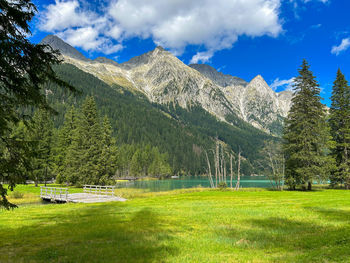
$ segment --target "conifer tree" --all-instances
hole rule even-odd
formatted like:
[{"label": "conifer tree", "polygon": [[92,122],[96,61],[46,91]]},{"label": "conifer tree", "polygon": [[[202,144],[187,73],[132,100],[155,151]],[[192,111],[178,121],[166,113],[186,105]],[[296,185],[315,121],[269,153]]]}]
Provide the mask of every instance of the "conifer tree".
[{"label": "conifer tree", "polygon": [[52,157],[52,149],[53,123],[48,112],[45,110],[38,110],[34,114],[30,130],[29,135],[30,140],[34,142],[35,147],[34,148],[35,156],[32,160],[33,165],[32,168],[33,168],[32,172],[36,187],[41,179],[42,180],[46,181],[51,173]]},{"label": "conifer tree", "polygon": [[[23,117],[17,108],[30,106],[38,108],[45,108],[50,109],[45,97],[43,90],[43,84],[50,80],[54,83],[58,84],[60,88],[76,90],[66,82],[59,79],[54,71],[52,66],[61,62],[58,56],[58,52],[53,52],[50,46],[30,43],[28,39],[31,33],[29,24],[37,11],[35,5],[29,0],[22,0],[12,1],[0,0],[0,85],[1,89],[0,112],[0,182],[8,181],[8,187],[11,191],[23,175],[20,172],[23,163],[26,162],[25,157],[20,154],[28,151],[27,143],[11,137],[12,129]],[[7,189],[0,183],[0,206],[7,209],[17,207],[7,201]]]},{"label": "conifer tree", "polygon": [[133,155],[130,166],[131,166],[131,172],[133,176],[141,176],[142,174],[143,166],[142,153],[141,148],[138,148]]},{"label": "conifer tree", "polygon": [[102,128],[102,147],[99,166],[99,184],[107,184],[110,179],[115,175],[117,167],[117,153],[116,140],[112,136],[112,129],[111,125],[107,116],[105,116],[103,121]]},{"label": "conifer tree", "polygon": [[319,85],[310,69],[308,63],[304,60],[299,70],[299,74],[294,81],[294,96],[292,100],[292,106],[285,122],[284,137],[284,147],[286,162],[286,183],[291,189],[295,189],[297,185],[304,188],[307,183],[307,189],[311,191],[313,181],[317,179],[324,179],[328,174],[331,168],[332,163],[331,158],[327,155],[330,145],[330,136],[326,121],[326,113],[324,105],[320,102],[321,98]]},{"label": "conifer tree", "polygon": [[332,175],[331,180],[332,185],[340,184],[344,183],[346,189],[350,189],[350,87],[342,72],[338,69],[337,75],[333,85],[333,89],[331,98],[332,102],[330,110],[330,120],[331,132],[335,145],[334,149],[332,153],[336,161],[337,167]]},{"label": "conifer tree", "polygon": [[66,113],[64,117],[64,122],[62,127],[58,130],[54,148],[54,170],[56,174],[56,181],[59,183],[67,182],[67,178],[65,176],[65,159],[73,141],[73,135],[77,127],[77,121],[78,115],[77,111],[73,105]]},{"label": "conifer tree", "polygon": [[65,181],[67,185],[71,184],[76,185],[80,184],[81,172],[81,167],[85,164],[84,156],[85,150],[82,137],[80,126],[80,113],[77,113],[77,118],[75,121],[75,129],[71,130],[70,139],[71,137],[71,142],[66,151],[64,160],[63,161],[63,167],[61,182]]},{"label": "conifer tree", "polygon": [[98,184],[99,174],[99,163],[102,147],[101,143],[102,137],[102,132],[99,117],[97,111],[97,107],[95,101],[93,97],[87,97],[84,102],[82,106],[82,110],[81,119],[79,123],[77,130],[78,134],[76,135],[81,137],[82,149],[82,154],[81,152],[82,159],[82,163],[80,169],[80,181],[85,184]]}]

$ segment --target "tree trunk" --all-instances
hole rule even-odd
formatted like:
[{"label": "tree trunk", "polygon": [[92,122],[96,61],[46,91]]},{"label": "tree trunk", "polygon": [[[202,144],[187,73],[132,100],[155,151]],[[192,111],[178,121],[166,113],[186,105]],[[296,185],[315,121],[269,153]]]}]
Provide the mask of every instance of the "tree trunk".
[{"label": "tree trunk", "polygon": [[308,188],[307,188],[310,192],[312,189],[312,184],[309,180],[308,184]]},{"label": "tree trunk", "polygon": [[208,175],[211,187],[212,188],[214,188],[214,185],[211,173],[211,168],[210,163],[207,152],[205,152],[207,161],[208,169]]},{"label": "tree trunk", "polygon": [[46,188],[47,174],[47,166],[45,169],[45,175],[44,182]]},{"label": "tree trunk", "polygon": [[233,185],[232,187],[233,173],[232,160],[233,158],[231,153],[230,158],[230,187],[232,190]]},{"label": "tree trunk", "polygon": [[238,160],[238,164],[237,177],[237,181],[235,189],[238,190],[239,190],[240,184],[240,172],[241,156],[241,151],[239,151]]}]

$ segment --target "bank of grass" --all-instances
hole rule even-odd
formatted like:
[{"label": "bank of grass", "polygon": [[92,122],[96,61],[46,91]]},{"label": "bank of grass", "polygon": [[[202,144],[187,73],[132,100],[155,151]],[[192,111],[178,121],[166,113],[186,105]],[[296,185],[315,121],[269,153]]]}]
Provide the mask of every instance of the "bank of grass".
[{"label": "bank of grass", "polygon": [[201,189],[178,190],[169,192],[151,193],[139,190],[119,189],[131,199],[124,202],[93,204],[59,204],[21,206],[15,211],[0,211],[0,262],[224,262],[349,262],[350,254],[350,191],[321,189],[313,192],[277,192],[265,190],[249,190],[236,192]]},{"label": "bank of grass", "polygon": [[[40,186],[44,186],[44,184],[38,184],[40,185],[36,186],[33,184],[24,185],[22,184],[18,184],[14,190],[15,191],[12,191],[8,190],[8,199],[10,202],[15,204],[19,206],[33,204],[41,204],[42,202],[39,196],[40,196]],[[72,187],[68,187],[70,193],[74,193],[83,192],[83,188]],[[67,186],[56,184],[47,184],[48,187],[65,187]],[[5,185],[3,186],[6,188],[9,186]]]}]

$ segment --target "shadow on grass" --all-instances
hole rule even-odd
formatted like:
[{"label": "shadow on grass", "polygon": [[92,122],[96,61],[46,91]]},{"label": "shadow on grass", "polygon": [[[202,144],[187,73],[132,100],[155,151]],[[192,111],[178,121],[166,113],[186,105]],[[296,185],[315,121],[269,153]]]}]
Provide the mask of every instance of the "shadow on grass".
[{"label": "shadow on grass", "polygon": [[172,256],[176,254],[177,250],[169,246],[169,242],[172,238],[171,233],[167,228],[167,223],[150,209],[135,210],[134,212],[126,213],[123,208],[123,205],[114,206],[108,205],[98,205],[100,206],[77,207],[77,211],[74,211],[69,214],[60,212],[61,213],[39,216],[37,224],[28,227],[24,227],[15,231],[13,240],[8,240],[8,249],[9,255],[15,256],[12,260],[16,261],[31,262],[147,262],[163,262],[168,256]]},{"label": "shadow on grass", "polygon": [[306,207],[304,209],[309,210],[307,211],[315,212],[319,214],[324,218],[329,221],[339,221],[350,224],[350,211],[337,209],[333,208],[328,208],[328,209],[320,207]]},{"label": "shadow on grass", "polygon": [[[333,224],[326,225],[318,225],[304,221],[293,220],[279,217],[273,217],[265,219],[254,219],[245,222],[251,227],[247,230],[225,230],[218,235],[229,237],[236,247],[243,249],[254,249],[262,251],[274,261],[281,262],[347,262],[350,257],[350,224],[335,225]],[[344,220],[350,217],[350,215],[341,211],[332,210],[332,216],[323,218],[325,223],[330,222],[333,220]],[[318,211],[323,215],[328,211]]]}]

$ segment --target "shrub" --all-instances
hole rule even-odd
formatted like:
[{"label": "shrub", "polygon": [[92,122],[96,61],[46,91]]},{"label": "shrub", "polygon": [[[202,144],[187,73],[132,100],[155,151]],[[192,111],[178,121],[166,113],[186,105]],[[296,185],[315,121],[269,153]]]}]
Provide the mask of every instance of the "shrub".
[{"label": "shrub", "polygon": [[18,191],[14,191],[12,194],[12,197],[16,199],[20,199],[23,198],[24,195],[25,194]]},{"label": "shrub", "polygon": [[226,189],[227,187],[227,186],[226,182],[221,182],[218,184],[218,188],[221,189]]}]

